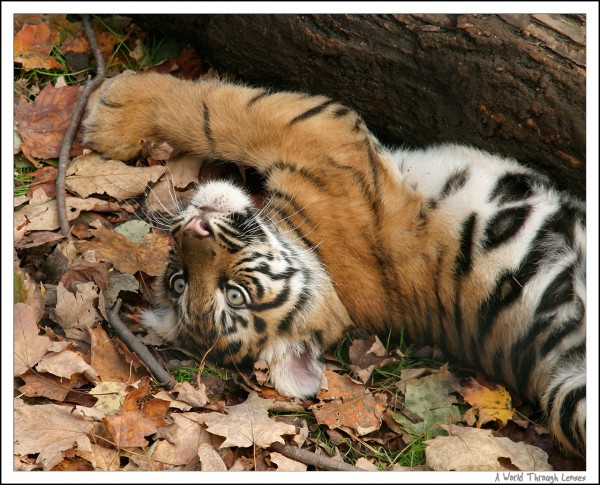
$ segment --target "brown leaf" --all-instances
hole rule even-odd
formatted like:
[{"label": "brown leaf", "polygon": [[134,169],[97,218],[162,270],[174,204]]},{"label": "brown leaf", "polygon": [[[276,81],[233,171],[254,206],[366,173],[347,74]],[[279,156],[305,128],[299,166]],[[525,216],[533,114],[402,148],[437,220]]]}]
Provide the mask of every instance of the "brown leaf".
[{"label": "brown leaf", "polygon": [[440,436],[426,442],[426,464],[435,471],[444,470],[462,471],[473,470],[487,471],[494,470],[527,470],[546,471],[554,469],[548,464],[548,454],[541,449],[524,443],[516,443],[505,437],[498,438],[493,436],[491,430],[466,427],[447,426],[448,436]]},{"label": "brown leaf", "polygon": [[92,464],[94,470],[112,471],[116,471],[120,470],[120,456],[118,450],[110,449],[98,445],[93,443],[91,445],[91,451],[75,450],[75,454],[83,458]]},{"label": "brown leaf", "polygon": [[45,196],[47,201],[48,200],[56,195],[56,181],[57,169],[52,166],[45,166],[29,174],[34,178],[30,185],[30,189],[27,195],[31,200],[30,204],[45,202],[45,200],[40,200],[40,197],[35,195],[41,191]]},{"label": "brown leaf", "polygon": [[152,457],[157,460],[166,463],[174,465],[185,465],[191,462],[197,455],[200,444],[210,444],[211,440],[210,435],[198,421],[199,413],[175,413],[171,415],[174,423],[167,427],[158,428],[156,435],[159,440],[156,444]]},{"label": "brown leaf", "polygon": [[103,419],[106,429],[111,435],[117,447],[125,447],[148,446],[148,442],[144,437],[155,433],[158,428],[169,424],[164,420],[164,416],[169,407],[169,402],[154,398],[149,401],[145,400],[150,392],[149,376],[139,382],[138,388],[130,392],[124,400],[122,414],[107,416]]},{"label": "brown leaf", "polygon": [[172,152],[173,152],[173,148],[166,142],[157,143],[151,140],[142,139],[141,142],[142,147],[148,154],[148,155],[156,160],[160,160],[161,161],[169,159]]},{"label": "brown leaf", "polygon": [[132,274],[142,271],[151,276],[157,276],[161,273],[170,249],[170,237],[160,231],[145,235],[139,243],[133,242],[124,236],[101,227],[94,231],[94,239],[75,243],[79,252],[94,250],[97,259],[109,262],[119,271]]},{"label": "brown leaf", "polygon": [[243,447],[256,446],[266,448],[275,442],[285,443],[281,435],[295,433],[295,426],[279,423],[270,418],[267,411],[273,401],[260,398],[256,393],[252,392],[247,401],[238,405],[226,407],[227,414],[211,413],[204,415],[204,420],[208,427],[207,429],[210,433],[226,437],[225,441],[221,444],[221,448],[238,446]]},{"label": "brown leaf", "polygon": [[65,335],[69,338],[84,340],[88,340],[88,333],[87,329],[92,327],[94,323],[100,319],[100,317],[95,307],[94,303],[98,296],[98,288],[91,282],[78,285],[76,294],[74,294],[65,289],[61,282],[57,288],[57,305],[53,312],[53,318],[65,331]]},{"label": "brown leaf", "polygon": [[308,466],[304,464],[286,457],[276,452],[270,452],[270,457],[271,461],[277,465],[277,471],[306,471]]},{"label": "brown leaf", "polygon": [[106,160],[96,153],[76,157],[67,170],[65,184],[69,191],[85,198],[92,194],[106,194],[120,200],[134,197],[143,193],[151,182],[156,182],[165,172],[165,167],[161,166],[147,167],[134,167],[117,160]]},{"label": "brown leaf", "polygon": [[[43,204],[35,206],[27,205],[15,213],[13,217],[14,223],[14,238],[15,242],[19,241],[27,233],[31,231],[51,231],[59,228],[59,224],[56,201],[52,200]],[[81,210],[92,211],[102,211],[115,212],[121,210],[117,203],[109,202],[94,198],[82,199],[74,197],[67,197],[66,202],[68,220],[72,220],[79,216]]]},{"label": "brown leaf", "polygon": [[147,373],[144,368],[140,368],[128,362],[126,358],[117,348],[115,341],[111,340],[100,325],[92,329],[91,364],[102,382],[111,382],[132,383],[147,375]]},{"label": "brown leaf", "polygon": [[60,33],[50,28],[48,24],[44,23],[35,25],[25,24],[17,34],[14,39],[14,62],[22,64],[23,68],[27,70],[36,69],[61,69],[62,67],[55,58],[51,57],[49,54],[60,40]]},{"label": "brown leaf", "polygon": [[89,394],[97,398],[97,402],[94,404],[93,408],[104,416],[109,415],[116,414],[122,410],[124,400],[127,393],[127,384],[120,382],[98,382],[94,388],[89,391]]},{"label": "brown leaf", "polygon": [[51,342],[47,336],[42,336],[38,335],[39,330],[33,308],[23,303],[16,303],[14,307],[14,375],[18,376],[26,372],[39,362],[46,353]]},{"label": "brown leaf", "polygon": [[223,460],[219,454],[211,445],[206,443],[202,443],[198,449],[198,455],[202,472],[203,471],[211,471],[216,472],[223,471],[227,471],[227,468]]},{"label": "brown leaf", "polygon": [[93,423],[85,420],[79,415],[71,412],[71,407],[52,404],[34,405],[36,406],[26,405],[22,400],[14,398],[14,453],[21,455],[39,453],[36,463],[40,463],[45,470],[49,470],[63,460],[62,452],[76,446],[78,450],[91,451],[91,444],[87,435],[92,432]]},{"label": "brown leaf", "polygon": [[200,389],[196,389],[188,382],[182,382],[175,385],[172,392],[176,392],[178,400],[189,404],[195,407],[202,407],[209,402],[206,393],[205,386],[202,384],[200,384]]},{"label": "brown leaf", "polygon": [[61,377],[69,379],[75,374],[82,374],[87,371],[93,371],[92,367],[87,363],[84,360],[80,354],[70,350],[65,350],[58,353],[51,353],[47,355],[37,364],[36,369],[39,372],[52,374],[58,377]]},{"label": "brown leaf", "polygon": [[[58,158],[65,132],[70,122],[73,110],[79,95],[80,86],[64,86],[56,89],[51,83],[47,83],[31,105],[26,99],[21,98],[15,112],[15,120],[19,133],[32,156],[38,158]],[[70,156],[77,156],[83,154],[82,135],[78,131],[71,147]]]},{"label": "brown leaf", "polygon": [[29,371],[20,376],[26,383],[22,386],[18,388],[20,392],[29,397],[45,397],[57,401],[64,401],[67,395],[77,382],[77,379],[64,379],[51,374],[41,374],[38,372]]},{"label": "brown leaf", "polygon": [[374,370],[394,362],[398,360],[389,354],[377,336],[374,335],[367,339],[353,341],[349,348],[349,357],[352,364],[349,369],[359,378],[361,382],[366,383],[371,376]]},{"label": "brown leaf", "polygon": [[381,426],[381,418],[386,407],[383,403],[384,399],[374,396],[361,384],[355,383],[347,375],[339,375],[326,369],[325,373],[328,383],[328,389],[320,392],[317,397],[322,401],[310,407],[319,423],[325,424],[331,428],[352,429],[360,436],[376,430]]},{"label": "brown leaf", "polygon": [[71,263],[67,272],[62,277],[60,281],[66,289],[72,292],[74,287],[81,283],[94,282],[99,288],[103,289],[107,287],[109,275],[107,264],[100,262],[89,261],[82,259],[77,259]]}]

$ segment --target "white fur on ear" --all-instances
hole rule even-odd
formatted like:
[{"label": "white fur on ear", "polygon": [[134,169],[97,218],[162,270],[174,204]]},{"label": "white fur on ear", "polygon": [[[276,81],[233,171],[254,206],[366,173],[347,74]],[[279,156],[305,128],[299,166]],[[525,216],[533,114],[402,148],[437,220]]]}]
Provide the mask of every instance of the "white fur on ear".
[{"label": "white fur on ear", "polygon": [[155,331],[163,339],[169,342],[174,342],[178,334],[177,315],[173,308],[167,307],[169,308],[158,308],[154,310],[147,310],[142,312],[141,317],[141,323],[146,327]]},{"label": "white fur on ear", "polygon": [[261,358],[269,364],[269,370],[270,382],[280,394],[289,397],[296,397],[300,399],[304,399],[314,396],[319,390],[324,367],[320,360],[320,351],[310,346],[300,343],[280,340],[261,352]]}]

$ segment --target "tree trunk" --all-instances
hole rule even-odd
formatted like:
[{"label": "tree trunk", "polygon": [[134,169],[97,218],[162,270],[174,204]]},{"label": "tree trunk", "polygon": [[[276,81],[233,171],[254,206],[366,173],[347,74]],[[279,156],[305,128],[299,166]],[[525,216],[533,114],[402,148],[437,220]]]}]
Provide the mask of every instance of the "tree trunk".
[{"label": "tree trunk", "polygon": [[473,144],[490,151],[509,155],[541,169],[553,177],[560,186],[585,198],[585,102],[585,15],[437,15],[141,15],[137,21],[171,36],[188,40],[219,70],[254,84],[327,95],[352,107],[362,114],[369,127],[384,141],[419,146],[445,141]]}]

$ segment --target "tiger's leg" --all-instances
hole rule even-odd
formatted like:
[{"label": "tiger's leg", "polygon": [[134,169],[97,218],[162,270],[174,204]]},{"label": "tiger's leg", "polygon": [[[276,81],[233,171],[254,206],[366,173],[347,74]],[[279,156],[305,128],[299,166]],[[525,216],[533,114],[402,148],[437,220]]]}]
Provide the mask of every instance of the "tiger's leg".
[{"label": "tiger's leg", "polygon": [[296,164],[313,163],[325,154],[343,159],[362,157],[366,161],[374,156],[369,150],[374,142],[357,114],[325,97],[285,92],[273,93],[232,84],[209,81],[186,81],[167,75],[150,73],[119,76],[106,88],[85,122],[87,146],[108,156],[123,160],[131,159],[142,150],[141,141],[167,142],[176,152],[185,152],[204,159],[227,160],[253,167],[265,174],[278,161],[291,159]]}]

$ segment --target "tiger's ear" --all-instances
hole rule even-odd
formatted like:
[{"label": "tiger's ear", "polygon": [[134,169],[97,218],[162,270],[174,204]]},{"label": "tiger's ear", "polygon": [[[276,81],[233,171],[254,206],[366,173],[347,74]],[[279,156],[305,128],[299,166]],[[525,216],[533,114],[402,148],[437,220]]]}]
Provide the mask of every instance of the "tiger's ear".
[{"label": "tiger's ear", "polygon": [[320,359],[322,351],[315,346],[304,343],[279,342],[278,344],[262,353],[262,357],[269,365],[270,382],[280,394],[289,397],[296,397],[300,399],[304,399],[314,396],[319,390],[324,366]]}]

